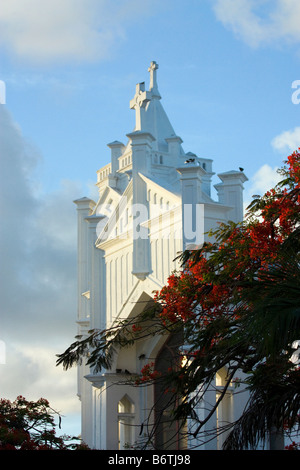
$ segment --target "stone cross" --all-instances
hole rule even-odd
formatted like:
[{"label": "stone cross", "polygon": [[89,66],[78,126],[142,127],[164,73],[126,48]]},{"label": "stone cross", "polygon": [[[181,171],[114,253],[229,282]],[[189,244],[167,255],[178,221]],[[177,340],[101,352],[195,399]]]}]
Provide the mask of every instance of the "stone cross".
[{"label": "stone cross", "polygon": [[136,86],[136,92],[134,97],[130,102],[130,107],[131,109],[135,109],[136,115],[136,130],[142,130],[145,126],[145,117],[146,119],[145,112],[146,114],[145,108],[147,104],[151,99],[151,93],[147,91],[145,91],[145,84],[143,81],[142,83],[138,83]]},{"label": "stone cross", "polygon": [[157,90],[157,72],[156,72],[159,67],[157,63],[154,61],[152,61],[148,70],[150,73],[150,91],[154,89]]},{"label": "stone cross", "polygon": [[159,67],[157,63],[154,61],[152,61],[148,70],[150,73],[150,89],[153,98],[157,98],[159,99],[161,98],[160,94],[158,90],[157,81],[157,71]]}]

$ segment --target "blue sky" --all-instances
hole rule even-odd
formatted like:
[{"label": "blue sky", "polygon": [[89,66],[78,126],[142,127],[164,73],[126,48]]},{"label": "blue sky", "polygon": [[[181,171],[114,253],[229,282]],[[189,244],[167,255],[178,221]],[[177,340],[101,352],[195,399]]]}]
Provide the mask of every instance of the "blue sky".
[{"label": "blue sky", "polygon": [[110,160],[110,151],[107,144],[114,140],[127,141],[126,134],[134,130],[135,116],[128,103],[135,93],[135,84],[142,81],[149,85],[148,67],[153,59],[159,64],[158,83],[163,105],[176,132],[183,139],[183,149],[214,160],[215,174],[243,166],[249,179],[245,186],[245,200],[250,202],[252,194],[262,193],[273,185],[278,177],[276,171],[287,155],[300,146],[300,107],[298,103],[300,84],[300,4],[298,0],[110,0],[2,0],[0,15],[0,78],[6,86],[6,102],[0,109],[0,180],[2,226],[1,231],[1,322],[0,339],[6,346],[5,364],[0,364],[1,395],[13,399],[20,393],[32,400],[44,396],[64,414],[65,431],[79,432],[79,402],[76,396],[76,372],[65,372],[55,368],[55,354],[64,351],[76,333],[76,215],[73,199],[95,194],[96,171]]}]

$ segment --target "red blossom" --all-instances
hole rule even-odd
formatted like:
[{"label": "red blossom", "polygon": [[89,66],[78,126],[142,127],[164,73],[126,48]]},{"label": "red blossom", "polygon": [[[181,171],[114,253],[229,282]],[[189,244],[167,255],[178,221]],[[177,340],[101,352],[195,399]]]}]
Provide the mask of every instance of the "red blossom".
[{"label": "red blossom", "polygon": [[141,377],[136,380],[136,384],[139,385],[139,384],[149,382],[154,380],[160,377],[161,375],[162,374],[158,371],[154,370],[154,365],[156,365],[152,362],[147,364],[142,368],[141,373]]},{"label": "red blossom", "polygon": [[132,329],[133,333],[136,333],[142,330],[142,327],[134,324],[133,326],[132,324]]}]

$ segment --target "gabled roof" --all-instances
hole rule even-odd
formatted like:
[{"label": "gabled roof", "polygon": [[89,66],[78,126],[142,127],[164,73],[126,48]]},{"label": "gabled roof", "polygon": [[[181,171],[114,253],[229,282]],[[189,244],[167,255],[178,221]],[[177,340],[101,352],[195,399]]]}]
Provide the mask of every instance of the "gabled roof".
[{"label": "gabled roof", "polygon": [[153,177],[146,176],[140,173],[139,172],[139,176],[144,180],[147,185],[148,188],[152,188],[156,189],[159,193],[160,197],[164,195],[171,200],[177,200],[180,204],[181,196],[180,186],[178,187],[178,191],[174,191],[174,187],[170,184],[164,180],[162,182],[157,176]]}]

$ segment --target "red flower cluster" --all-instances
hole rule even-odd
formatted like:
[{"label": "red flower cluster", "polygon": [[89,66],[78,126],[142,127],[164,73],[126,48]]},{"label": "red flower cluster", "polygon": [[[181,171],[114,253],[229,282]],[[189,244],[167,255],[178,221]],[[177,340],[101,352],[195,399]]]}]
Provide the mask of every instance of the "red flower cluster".
[{"label": "red flower cluster", "polygon": [[141,377],[136,380],[136,384],[138,385],[142,383],[146,383],[154,380],[160,377],[161,375],[162,374],[158,371],[154,370],[154,365],[156,365],[152,362],[153,363],[149,363],[144,366],[141,371]]},{"label": "red flower cluster", "polygon": [[293,442],[285,447],[285,450],[300,450],[300,443],[296,443],[294,440]]},{"label": "red flower cluster", "polygon": [[[290,155],[287,159],[287,161],[290,177],[294,180],[297,187],[299,188],[300,182],[300,166],[299,153],[300,152],[296,151],[294,153]],[[299,203],[299,198],[298,201]]]},{"label": "red flower cluster", "polygon": [[142,327],[135,324],[133,324],[132,327],[132,331],[133,333],[137,333],[142,330]]}]

